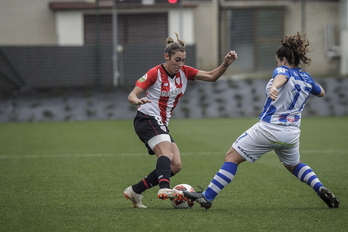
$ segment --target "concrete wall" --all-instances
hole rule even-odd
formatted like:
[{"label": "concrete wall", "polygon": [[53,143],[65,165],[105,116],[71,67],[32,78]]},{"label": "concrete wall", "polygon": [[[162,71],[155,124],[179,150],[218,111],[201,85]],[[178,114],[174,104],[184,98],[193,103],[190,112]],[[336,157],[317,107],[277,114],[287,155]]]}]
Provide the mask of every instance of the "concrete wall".
[{"label": "concrete wall", "polygon": [[[127,98],[130,90],[126,90],[119,88],[105,89],[78,89],[65,89],[26,91],[10,96],[0,96],[0,122],[23,122],[48,121],[104,120],[129,119],[133,118],[136,112],[136,107],[129,104]],[[208,117],[212,118],[227,117],[253,117],[257,118],[261,111],[265,100],[264,90],[267,80],[220,80],[216,83],[196,82],[190,82],[187,90],[173,114],[173,119],[178,118],[203,118]],[[324,98],[310,97],[303,112],[303,116],[348,116],[348,99],[346,91],[348,87],[348,79],[334,78],[326,78],[317,80],[326,89],[326,95]]]},{"label": "concrete wall", "polygon": [[54,12],[49,9],[48,4],[52,0],[1,0],[0,7],[0,45],[56,45],[57,41]]},{"label": "concrete wall", "polygon": [[195,31],[194,30],[196,43],[197,53],[197,68],[207,70],[211,70],[217,67],[219,59],[222,59],[218,55],[218,42],[219,36],[215,36],[219,34],[218,9],[217,0],[212,0],[212,2],[201,3],[198,8],[195,9],[194,13]]},{"label": "concrete wall", "polygon": [[[339,4],[336,2],[322,2],[318,3],[308,2],[306,6],[305,26],[304,31],[306,32],[310,42],[310,48],[314,50],[309,55],[312,60],[312,64],[304,69],[314,75],[317,75],[330,73],[339,74],[339,60],[328,60],[325,50],[324,39],[325,26],[329,24],[333,25],[336,31],[336,42],[339,43]],[[301,1],[297,1],[297,3],[289,5],[285,17],[284,33],[288,35],[293,34],[299,31],[302,31],[301,16]]]}]

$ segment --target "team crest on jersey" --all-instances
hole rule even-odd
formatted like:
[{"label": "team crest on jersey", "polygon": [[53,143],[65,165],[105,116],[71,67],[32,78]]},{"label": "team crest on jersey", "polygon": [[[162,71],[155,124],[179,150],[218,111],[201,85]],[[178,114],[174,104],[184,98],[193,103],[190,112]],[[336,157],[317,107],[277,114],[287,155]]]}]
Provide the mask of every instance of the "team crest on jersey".
[{"label": "team crest on jersey", "polygon": [[147,78],[147,74],[144,75],[144,76],[137,80],[140,82],[144,82]]},{"label": "team crest on jersey", "polygon": [[175,80],[177,85],[180,85],[181,81],[181,80],[180,76],[179,78],[175,78],[177,79]]}]

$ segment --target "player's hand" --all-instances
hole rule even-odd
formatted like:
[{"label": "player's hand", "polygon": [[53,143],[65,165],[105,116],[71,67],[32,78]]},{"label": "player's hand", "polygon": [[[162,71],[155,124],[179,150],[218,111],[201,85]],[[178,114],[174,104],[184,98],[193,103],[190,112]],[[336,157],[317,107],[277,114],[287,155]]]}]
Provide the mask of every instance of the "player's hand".
[{"label": "player's hand", "polygon": [[224,61],[224,63],[223,63],[225,67],[227,67],[231,64],[237,59],[238,59],[238,55],[235,51],[231,51],[225,56]]},{"label": "player's hand", "polygon": [[271,87],[270,91],[269,96],[273,101],[277,99],[279,92],[277,88],[273,87]]},{"label": "player's hand", "polygon": [[147,99],[147,97],[144,97],[140,99],[139,100],[136,105],[142,105],[147,103],[151,103],[151,100]]}]

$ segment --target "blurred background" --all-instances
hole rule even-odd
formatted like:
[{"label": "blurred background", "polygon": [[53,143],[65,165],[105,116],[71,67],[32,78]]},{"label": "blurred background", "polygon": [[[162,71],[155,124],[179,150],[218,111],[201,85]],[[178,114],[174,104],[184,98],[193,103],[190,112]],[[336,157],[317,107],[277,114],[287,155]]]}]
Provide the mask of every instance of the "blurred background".
[{"label": "blurred background", "polygon": [[220,64],[228,50],[236,50],[239,58],[216,84],[196,82],[190,84],[185,95],[174,114],[178,117],[253,117],[258,115],[265,99],[264,87],[276,65],[275,60],[275,52],[284,36],[306,31],[312,51],[309,55],[312,59],[311,65],[305,68],[327,91],[327,98],[310,100],[304,114],[315,116],[335,116],[348,115],[347,98],[346,90],[348,86],[348,0],[174,0],[0,0],[0,122],[108,119],[125,119],[133,117],[136,109],[127,102],[127,96],[137,80],[155,65],[162,63],[165,41],[168,36],[175,38],[175,31],[187,45],[187,57],[186,64],[204,70],[212,70]]}]

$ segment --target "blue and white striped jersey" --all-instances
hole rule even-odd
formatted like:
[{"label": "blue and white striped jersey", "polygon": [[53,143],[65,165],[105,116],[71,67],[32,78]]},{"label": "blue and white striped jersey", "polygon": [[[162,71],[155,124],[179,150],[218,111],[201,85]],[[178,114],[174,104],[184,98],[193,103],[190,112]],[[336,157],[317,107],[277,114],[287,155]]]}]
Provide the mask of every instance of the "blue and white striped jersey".
[{"label": "blue and white striped jersey", "polygon": [[[299,68],[289,68],[285,66],[280,66],[274,69],[272,77],[266,86],[266,94],[267,98],[265,102],[263,110],[260,115],[259,119],[269,123],[281,125],[291,126],[295,126],[300,127],[301,119],[301,113],[310,94],[317,95],[321,94],[321,88],[312,78],[308,73],[303,71]],[[282,87],[278,88],[279,93],[278,97],[274,102],[269,96],[270,88],[272,84],[274,79],[278,74],[286,75],[287,79],[286,83]]]}]

